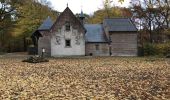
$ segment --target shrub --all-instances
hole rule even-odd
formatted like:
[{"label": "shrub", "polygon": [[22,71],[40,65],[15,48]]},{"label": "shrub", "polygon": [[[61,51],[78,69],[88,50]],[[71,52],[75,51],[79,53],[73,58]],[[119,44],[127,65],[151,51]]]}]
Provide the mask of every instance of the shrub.
[{"label": "shrub", "polygon": [[48,62],[50,61],[42,57],[36,56],[32,56],[28,58],[27,59],[22,61],[22,62],[35,63]]},{"label": "shrub", "polygon": [[170,54],[170,43],[164,43],[162,44],[155,44],[155,47],[158,54],[161,55],[165,56],[169,54]]},{"label": "shrub", "polygon": [[144,43],[144,55],[146,56],[155,55],[156,53],[156,51],[154,45],[150,43],[146,43],[145,45]]},{"label": "shrub", "polygon": [[160,56],[166,56],[170,54],[170,42],[166,42],[168,43],[158,43],[160,44],[152,43],[145,43],[144,46],[144,55],[147,56],[159,55]]}]

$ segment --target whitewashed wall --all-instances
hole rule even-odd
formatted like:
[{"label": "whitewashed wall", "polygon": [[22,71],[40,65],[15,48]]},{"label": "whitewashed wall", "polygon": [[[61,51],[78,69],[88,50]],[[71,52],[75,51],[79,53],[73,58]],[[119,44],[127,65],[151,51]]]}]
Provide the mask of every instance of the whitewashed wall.
[{"label": "whitewashed wall", "polygon": [[[65,32],[65,26],[64,26],[56,32],[54,33],[52,33],[51,40],[51,56],[55,57],[60,56],[78,56],[85,55],[85,38],[83,33],[77,33],[79,32],[71,27],[71,30],[67,32],[66,30]],[[70,39],[71,41],[71,47],[66,47],[65,45],[65,41],[66,39]]]}]

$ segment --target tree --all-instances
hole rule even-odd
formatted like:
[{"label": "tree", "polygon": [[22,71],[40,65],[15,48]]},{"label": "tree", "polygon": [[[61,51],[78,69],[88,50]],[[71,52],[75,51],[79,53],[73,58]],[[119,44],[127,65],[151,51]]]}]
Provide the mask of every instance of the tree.
[{"label": "tree", "polygon": [[[125,8],[115,7],[111,7],[109,11],[109,18],[115,18],[120,17],[118,18],[127,17],[131,17],[132,15],[132,14],[129,8]],[[89,23],[93,23],[94,24],[98,23],[102,23],[105,18],[108,18],[108,12],[104,9],[99,9],[101,10],[97,10],[96,13],[95,11],[93,15],[89,17],[88,22]]]},{"label": "tree", "polygon": [[38,29],[38,28],[47,17],[49,16],[53,19],[56,19],[57,15],[57,12],[52,10],[52,9],[48,7],[48,4],[47,6],[45,0],[41,0],[42,3],[38,2],[36,1],[38,0],[28,0],[26,1],[25,2],[25,3],[18,7],[17,8],[17,12],[20,17],[18,17],[17,22],[15,25],[17,27],[12,31],[14,31],[13,35],[16,37],[18,36],[22,38],[24,48],[24,52],[27,48],[27,42],[26,44],[27,40],[25,39],[28,39],[35,30]]},{"label": "tree", "polygon": [[[40,25],[47,17],[48,16],[49,16],[53,19],[55,19],[56,18],[58,14],[57,11],[53,11],[50,7],[48,0],[0,0],[0,4],[3,6],[0,6],[0,47],[2,47],[2,46],[9,51],[22,51],[22,49],[23,47],[25,51],[27,47],[27,39],[29,39],[31,35]],[[10,49],[12,50],[9,50]]]},{"label": "tree", "polygon": [[140,29],[146,30],[149,34],[149,40],[151,43],[155,41],[156,42],[163,41],[163,37],[162,36],[164,35],[162,31],[167,28],[169,28],[169,17],[170,12],[169,3],[170,1],[166,0],[132,0],[132,9],[134,21],[135,21],[138,27],[140,27]]},{"label": "tree", "polygon": [[13,20],[16,15],[16,5],[21,2],[17,1],[19,0],[0,0],[0,47],[3,48],[4,48],[5,43],[6,45],[6,40],[10,37],[10,33],[9,31],[13,26],[15,22],[15,20]]},{"label": "tree", "polygon": [[[126,8],[124,8],[113,6],[113,0],[103,0],[103,8],[100,9],[95,12],[94,13],[91,17],[90,15],[87,22],[90,23],[96,24],[97,23],[102,23],[105,18],[109,18],[122,17],[131,17],[132,15],[130,9]],[[123,0],[119,0],[120,3],[121,1],[121,3],[125,1]]]},{"label": "tree", "polygon": [[103,3],[104,9],[107,15],[107,18],[111,17],[110,16],[110,15],[111,11],[110,13],[111,7],[111,3],[114,1],[108,0],[104,0]]}]

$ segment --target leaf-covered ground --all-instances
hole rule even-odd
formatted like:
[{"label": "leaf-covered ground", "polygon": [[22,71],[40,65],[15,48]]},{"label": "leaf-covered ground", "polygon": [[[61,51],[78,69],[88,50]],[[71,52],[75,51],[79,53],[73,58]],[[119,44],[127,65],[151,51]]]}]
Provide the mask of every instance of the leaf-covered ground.
[{"label": "leaf-covered ground", "polygon": [[67,100],[73,99],[74,100],[118,100],[122,99],[127,100],[166,100],[170,99],[170,59],[156,58],[144,58],[122,57],[101,57],[70,58],[62,58],[50,59],[49,63],[32,64],[21,62],[24,58],[22,57],[0,57],[0,99],[8,99],[15,100],[19,99],[26,100],[43,100],[52,99],[56,100],[60,99]]}]

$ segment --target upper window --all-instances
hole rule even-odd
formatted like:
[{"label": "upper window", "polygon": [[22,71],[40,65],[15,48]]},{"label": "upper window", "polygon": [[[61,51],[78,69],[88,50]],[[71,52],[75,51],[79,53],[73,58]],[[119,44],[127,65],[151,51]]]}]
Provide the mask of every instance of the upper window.
[{"label": "upper window", "polygon": [[66,31],[70,31],[70,22],[68,21],[66,21],[65,25],[65,29]]},{"label": "upper window", "polygon": [[65,40],[65,46],[67,47],[71,47],[71,40]]}]

